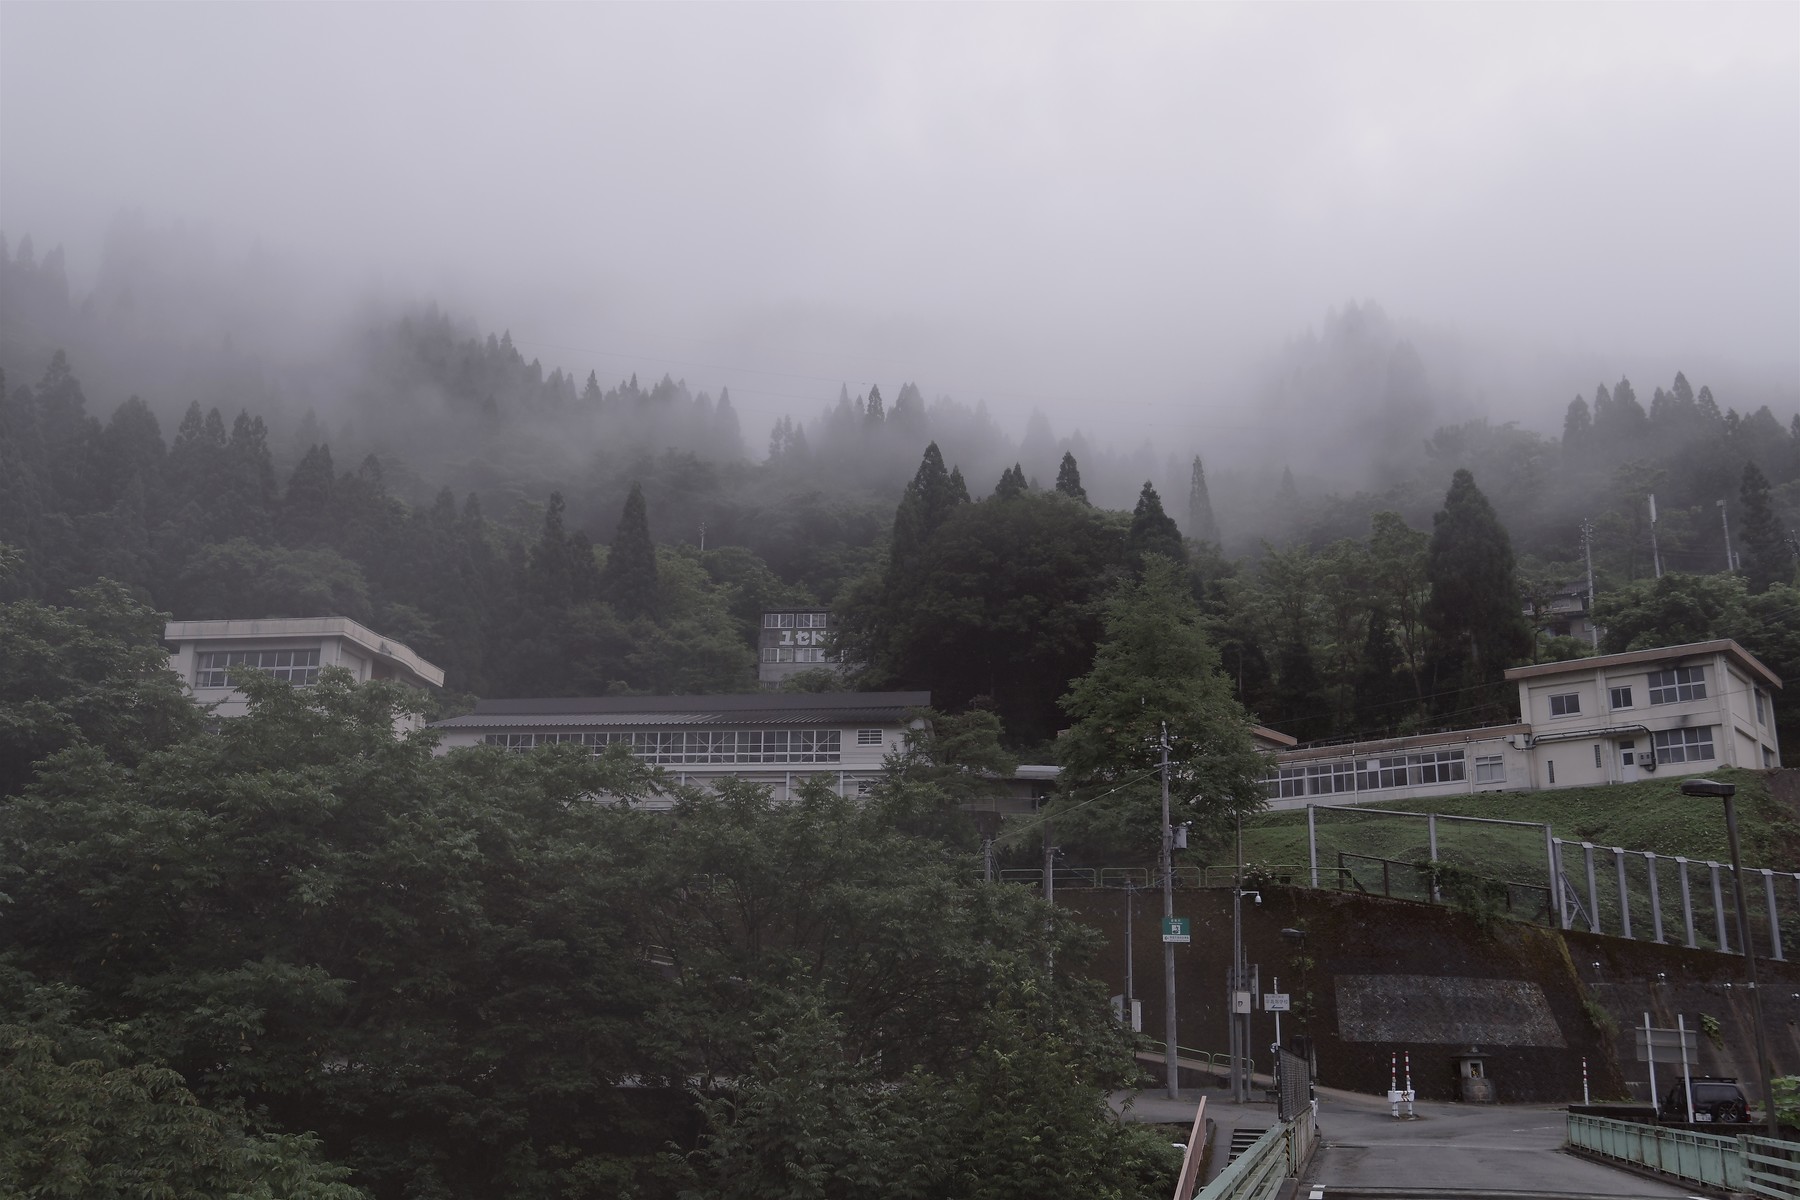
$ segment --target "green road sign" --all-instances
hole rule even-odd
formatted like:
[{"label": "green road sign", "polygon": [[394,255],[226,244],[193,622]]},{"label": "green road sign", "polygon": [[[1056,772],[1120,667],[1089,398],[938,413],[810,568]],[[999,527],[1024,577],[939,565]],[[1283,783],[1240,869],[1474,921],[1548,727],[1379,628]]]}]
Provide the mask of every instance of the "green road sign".
[{"label": "green road sign", "polygon": [[1185,944],[1190,942],[1191,928],[1191,918],[1173,917],[1164,917],[1163,923],[1162,941],[1166,943],[1180,943]]}]

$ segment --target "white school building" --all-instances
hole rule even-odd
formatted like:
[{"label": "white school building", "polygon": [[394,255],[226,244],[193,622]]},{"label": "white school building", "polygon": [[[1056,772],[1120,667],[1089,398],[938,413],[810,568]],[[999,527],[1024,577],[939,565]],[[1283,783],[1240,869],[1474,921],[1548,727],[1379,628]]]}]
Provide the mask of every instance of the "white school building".
[{"label": "white school building", "polygon": [[1504,677],[1518,687],[1520,719],[1513,724],[1342,744],[1304,746],[1278,752],[1269,783],[1270,808],[1296,808],[1311,804],[1360,804],[1496,790],[1566,787],[1633,781],[1654,773],[1689,774],[1724,766],[1764,769],[1782,766],[1772,702],[1782,680],[1734,640],[1719,640],[1513,668]]}]

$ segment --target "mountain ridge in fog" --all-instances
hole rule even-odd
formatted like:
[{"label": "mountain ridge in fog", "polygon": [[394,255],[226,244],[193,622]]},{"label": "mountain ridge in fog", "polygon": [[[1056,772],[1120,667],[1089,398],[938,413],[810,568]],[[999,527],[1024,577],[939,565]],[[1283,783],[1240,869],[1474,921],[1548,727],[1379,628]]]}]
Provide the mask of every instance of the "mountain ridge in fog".
[{"label": "mountain ridge in fog", "polygon": [[[1572,354],[1583,365],[1506,364],[1504,353],[1463,334],[1388,314],[1376,301],[1349,301],[1247,365],[1195,364],[1195,377],[1220,381],[1186,407],[1177,437],[1114,436],[1113,400],[1099,397],[1083,422],[1032,411],[1014,433],[981,400],[931,394],[913,379],[831,389],[811,403],[794,397],[766,424],[734,405],[725,369],[715,391],[666,373],[603,378],[596,368],[528,358],[502,323],[496,332],[429,302],[368,293],[354,302],[262,246],[231,250],[195,227],[116,221],[84,283],[74,286],[62,247],[41,254],[26,236],[4,246],[8,285],[0,291],[0,364],[15,385],[35,379],[54,350],[66,351],[99,416],[137,394],[170,430],[191,403],[264,417],[282,470],[298,460],[313,439],[330,442],[344,463],[375,453],[412,472],[417,503],[442,486],[528,504],[557,480],[629,473],[632,462],[675,453],[721,469],[779,458],[833,492],[890,501],[909,478],[926,441],[936,441],[979,493],[1012,464],[1046,487],[1065,452],[1075,454],[1096,504],[1129,509],[1145,480],[1155,483],[1171,512],[1184,513],[1193,459],[1203,459],[1226,543],[1244,550],[1263,537],[1292,536],[1296,501],[1400,487],[1430,461],[1433,432],[1480,421],[1555,439],[1568,398],[1618,374]],[[1530,381],[1554,372],[1566,379],[1558,393]],[[1736,397],[1747,413],[1764,404]]]}]

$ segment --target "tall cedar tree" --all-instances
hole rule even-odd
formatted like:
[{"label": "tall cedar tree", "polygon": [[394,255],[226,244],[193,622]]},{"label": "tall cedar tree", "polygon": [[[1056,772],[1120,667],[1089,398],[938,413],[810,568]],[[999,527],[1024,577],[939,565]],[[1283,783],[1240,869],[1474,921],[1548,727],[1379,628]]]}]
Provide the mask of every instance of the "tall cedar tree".
[{"label": "tall cedar tree", "polygon": [[1783,537],[1771,503],[1769,481],[1753,461],[1747,461],[1742,472],[1740,488],[1740,508],[1744,545],[1743,566],[1750,593],[1758,596],[1776,583],[1792,581],[1793,558],[1791,549]]},{"label": "tall cedar tree", "polygon": [[1130,561],[1141,573],[1149,556],[1160,555],[1183,565],[1187,559],[1186,549],[1177,523],[1165,513],[1158,494],[1150,482],[1146,481],[1136,504],[1127,536],[1127,547]]},{"label": "tall cedar tree", "polygon": [[1163,556],[1151,556],[1140,581],[1124,580],[1107,601],[1103,634],[1092,669],[1074,683],[1061,702],[1075,724],[1056,740],[1057,759],[1063,768],[1061,805],[1069,810],[1058,829],[1112,848],[1152,852],[1160,839],[1159,739],[1166,724],[1171,746],[1170,790],[1175,821],[1199,820],[1216,828],[1228,827],[1231,818],[1263,807],[1266,761],[1252,741],[1250,716],[1236,700],[1180,566]]},{"label": "tall cedar tree", "polygon": [[893,571],[903,571],[915,561],[924,544],[958,503],[967,503],[969,498],[959,472],[953,474],[947,471],[938,445],[933,441],[927,447],[913,479],[907,486],[896,512],[890,551],[890,564]]},{"label": "tall cedar tree", "polygon": [[1084,503],[1088,503],[1088,497],[1082,484],[1078,464],[1072,452],[1065,452],[1059,468],[1054,491]]},{"label": "tall cedar tree", "polygon": [[1001,499],[1014,498],[1024,494],[1028,489],[1020,464],[1015,464],[1004,471],[994,491],[994,497]]},{"label": "tall cedar tree", "polygon": [[611,545],[601,580],[602,592],[620,614],[627,617],[649,616],[655,608],[659,590],[659,581],[655,549],[648,532],[647,511],[640,483],[634,482],[624,505]]},{"label": "tall cedar tree", "polygon": [[1211,503],[1202,463],[1198,455],[1192,461],[1190,491],[1188,504],[1189,534],[1194,540],[1220,544],[1220,533]]},{"label": "tall cedar tree", "polygon": [[1468,469],[1456,470],[1442,510],[1434,515],[1434,529],[1427,552],[1426,573],[1431,589],[1424,620],[1434,639],[1434,683],[1440,711],[1448,713],[1500,699],[1491,690],[1500,683],[1504,670],[1529,652],[1532,639],[1521,611],[1520,592],[1510,538]]}]

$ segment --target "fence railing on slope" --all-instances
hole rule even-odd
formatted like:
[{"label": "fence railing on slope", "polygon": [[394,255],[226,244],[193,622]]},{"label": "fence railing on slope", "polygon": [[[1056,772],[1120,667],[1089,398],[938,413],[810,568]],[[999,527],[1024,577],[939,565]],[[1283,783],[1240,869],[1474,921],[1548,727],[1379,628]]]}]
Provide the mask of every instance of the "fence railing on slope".
[{"label": "fence railing on slope", "polygon": [[[1306,863],[1246,863],[1241,869],[1246,889],[1268,884],[1306,885],[1442,903],[1471,904],[1559,927],[1737,954],[1730,864],[1556,838],[1548,824],[1373,808],[1308,805]],[[1800,872],[1745,867],[1749,914],[1760,952],[1781,961],[1800,943]],[[1050,876],[1053,889],[1146,891],[1162,887],[1161,872],[1147,867],[1057,867]],[[1224,865],[1174,867],[1171,884],[1178,888],[1230,888],[1241,868]],[[1043,887],[1043,869],[1009,869],[998,872],[1000,881]],[[1544,882],[1526,880],[1534,862]],[[1433,873],[1419,869],[1426,862],[1441,864]],[[1408,844],[1408,828],[1419,832]]]},{"label": "fence railing on slope", "polygon": [[[1665,943],[1677,936],[1685,946],[1737,954],[1731,864],[1594,845],[1590,842],[1552,839],[1563,928],[1583,927],[1592,932]],[[1788,949],[1800,942],[1800,873],[1746,866],[1744,884],[1751,911],[1745,914],[1749,925],[1766,936],[1766,954],[1779,961],[1786,958]]]}]

